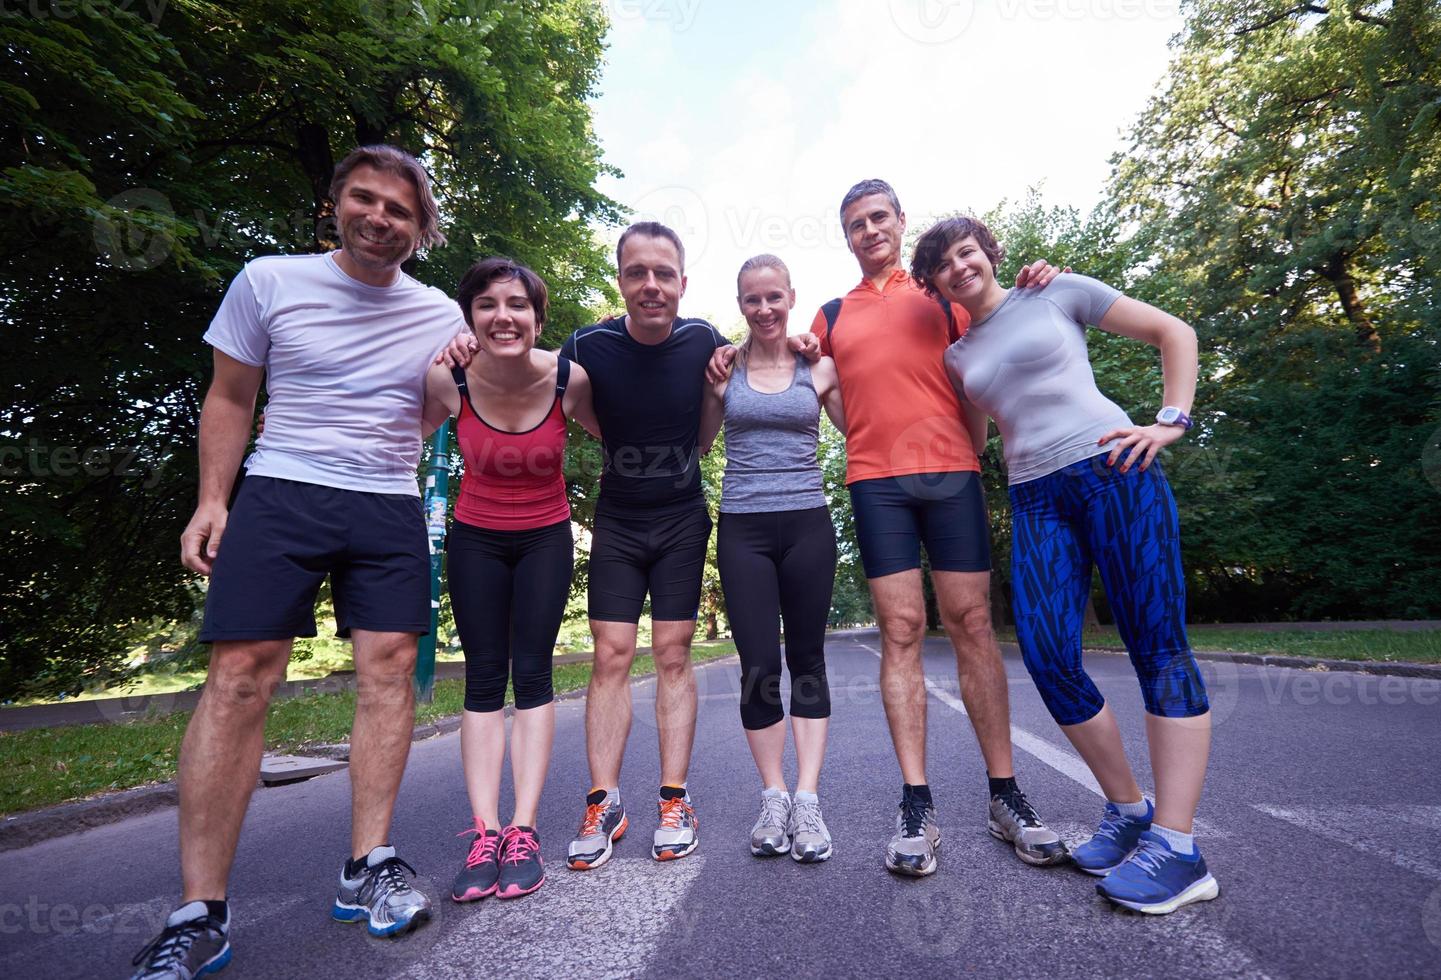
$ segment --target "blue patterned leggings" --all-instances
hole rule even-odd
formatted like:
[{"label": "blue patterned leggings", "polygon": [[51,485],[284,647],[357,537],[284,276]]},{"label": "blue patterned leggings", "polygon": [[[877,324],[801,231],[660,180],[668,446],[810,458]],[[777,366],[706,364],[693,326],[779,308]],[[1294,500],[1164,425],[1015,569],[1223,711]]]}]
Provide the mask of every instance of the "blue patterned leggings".
[{"label": "blue patterned leggings", "polygon": [[1060,725],[1079,724],[1097,715],[1105,701],[1082,664],[1082,633],[1093,562],[1099,569],[1103,587],[1140,683],[1146,711],[1162,717],[1191,717],[1208,711],[1207,695],[1185,633],[1185,588],[1181,562],[1178,516],[1174,499],[1158,462],[1144,472],[1134,468],[1125,475],[1106,466],[1104,454],[1009,488],[1013,512],[1012,582],[1017,633],[1025,664],[1049,710]]}]

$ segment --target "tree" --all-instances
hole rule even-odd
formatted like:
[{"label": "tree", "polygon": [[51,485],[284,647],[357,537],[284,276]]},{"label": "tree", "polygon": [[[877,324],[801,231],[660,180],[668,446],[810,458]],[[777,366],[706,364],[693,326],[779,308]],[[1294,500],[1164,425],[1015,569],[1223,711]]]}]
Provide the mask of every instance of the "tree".
[{"label": "tree", "polygon": [[1186,308],[1206,347],[1216,352],[1214,400],[1198,404],[1213,445],[1236,451],[1230,465],[1252,490],[1247,517],[1221,532],[1231,564],[1212,570],[1217,595],[1250,596],[1243,613],[1314,616],[1415,616],[1436,614],[1441,558],[1434,547],[1441,521],[1421,466],[1426,440],[1437,427],[1435,373],[1441,330],[1436,291],[1441,245],[1436,222],[1441,196],[1441,12],[1428,0],[1302,2],[1194,0],[1164,90],[1152,100],[1133,130],[1131,147],[1116,159],[1111,204],[1158,275],[1176,313]]},{"label": "tree", "polygon": [[535,267],[551,284],[556,334],[585,322],[585,305],[607,287],[607,263],[591,226],[617,221],[618,208],[593,188],[606,167],[591,129],[589,104],[600,68],[606,16],[594,0],[321,0],[305,5],[261,0],[237,8],[175,0],[155,22],[95,3],[67,7],[75,16],[4,17],[0,25],[6,57],[0,76],[6,138],[0,144],[0,219],[8,260],[0,277],[4,383],[9,395],[0,431],[6,454],[0,522],[11,558],[0,576],[0,696],[68,691],[122,667],[132,625],[189,616],[195,586],[176,561],[176,539],[195,498],[195,432],[210,357],[199,340],[226,284],[244,261],[259,254],[321,250],[334,244],[328,188],[334,161],[356,143],[386,141],[412,150],[433,170],[449,245],[412,260],[407,271],[447,290],[479,255],[505,252]]}]

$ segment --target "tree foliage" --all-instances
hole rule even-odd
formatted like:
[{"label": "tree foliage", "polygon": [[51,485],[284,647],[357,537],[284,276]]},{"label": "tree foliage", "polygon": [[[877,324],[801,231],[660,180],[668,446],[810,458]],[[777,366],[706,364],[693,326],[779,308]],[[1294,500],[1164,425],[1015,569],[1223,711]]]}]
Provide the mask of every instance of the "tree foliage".
[{"label": "tree foliage", "polygon": [[0,228],[6,241],[0,300],[5,329],[0,374],[8,395],[0,430],[5,459],[1,524],[10,558],[0,575],[0,696],[69,690],[122,665],[129,625],[189,617],[196,586],[178,565],[176,541],[195,499],[195,434],[210,356],[199,340],[226,284],[243,262],[261,253],[319,251],[335,245],[329,184],[334,163],[355,144],[384,141],[411,149],[433,170],[449,245],[417,258],[407,269],[422,280],[451,290],[467,264],[484,254],[507,253],[535,267],[551,285],[556,333],[583,323],[595,293],[608,289],[605,256],[591,228],[618,220],[618,207],[593,188],[603,165],[587,106],[600,72],[606,16],[595,0],[319,0],[305,5],[265,0],[235,6],[171,0],[155,19],[101,3],[37,5],[43,17],[17,12],[0,19],[0,102],[5,108],[0,154]]}]

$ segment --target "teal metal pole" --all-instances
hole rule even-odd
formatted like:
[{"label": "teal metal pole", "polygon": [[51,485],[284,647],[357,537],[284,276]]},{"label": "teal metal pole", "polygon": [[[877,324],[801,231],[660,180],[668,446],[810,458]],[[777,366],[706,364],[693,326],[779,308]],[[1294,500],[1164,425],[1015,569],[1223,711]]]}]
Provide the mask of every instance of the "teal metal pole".
[{"label": "teal metal pole", "polygon": [[426,474],[423,493],[423,505],[430,550],[430,633],[419,640],[415,671],[417,701],[429,704],[433,699],[436,649],[440,602],[440,583],[444,559],[448,502],[448,482],[450,470],[450,454],[449,447],[450,425],[448,419],[433,435],[430,447],[430,459]]}]

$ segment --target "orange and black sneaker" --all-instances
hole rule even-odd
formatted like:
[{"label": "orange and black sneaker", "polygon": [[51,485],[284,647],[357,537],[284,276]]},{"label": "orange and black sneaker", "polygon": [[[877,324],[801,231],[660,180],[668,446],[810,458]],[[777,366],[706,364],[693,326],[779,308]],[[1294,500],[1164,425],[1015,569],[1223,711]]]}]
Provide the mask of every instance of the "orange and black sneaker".
[{"label": "orange and black sneaker", "polygon": [[698,820],[686,789],[679,787],[663,786],[660,791],[660,798],[658,802],[660,822],[655,832],[653,855],[657,861],[673,860],[687,856],[695,849],[698,843],[697,836]]},{"label": "orange and black sneaker", "polygon": [[587,808],[576,837],[569,843],[567,864],[573,870],[587,870],[599,867],[608,861],[612,853],[613,844],[623,836],[629,824],[618,792],[612,794],[603,789],[594,789],[586,797]]}]

